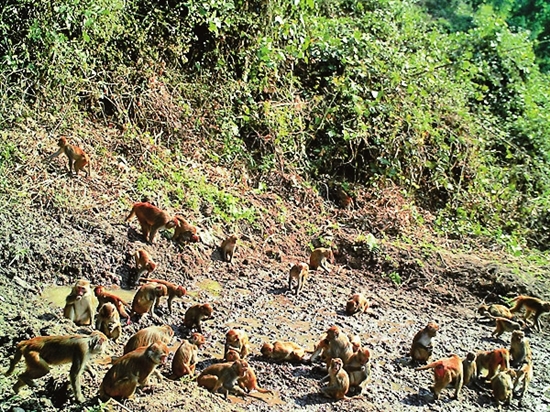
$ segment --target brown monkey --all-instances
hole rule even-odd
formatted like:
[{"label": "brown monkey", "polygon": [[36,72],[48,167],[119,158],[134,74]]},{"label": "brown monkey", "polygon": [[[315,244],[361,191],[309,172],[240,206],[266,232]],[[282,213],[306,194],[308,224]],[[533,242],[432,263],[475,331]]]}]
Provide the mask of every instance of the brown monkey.
[{"label": "brown monkey", "polygon": [[140,279],[139,278],[142,274],[146,272],[149,274],[155,270],[157,265],[152,259],[149,253],[144,249],[138,249],[134,254],[137,273],[136,279]]},{"label": "brown monkey", "polygon": [[115,306],[111,303],[108,302],[99,307],[98,315],[97,313],[95,327],[109,338],[115,341],[121,336],[122,330],[119,314]]},{"label": "brown monkey", "polygon": [[61,137],[58,141],[58,145],[59,147],[58,151],[46,158],[46,161],[49,161],[63,153],[67,156],[68,160],[69,173],[72,174],[74,167],[74,172],[78,175],[79,171],[88,165],[87,171],[84,170],[87,176],[91,176],[91,168],[89,156],[81,149],[74,145],[68,144],[65,137]]},{"label": "brown monkey", "polygon": [[130,337],[130,338],[124,347],[123,353],[126,354],[140,347],[149,345],[157,341],[166,344],[170,343],[174,335],[173,329],[168,325],[161,326],[151,326],[140,330]]},{"label": "brown monkey", "polygon": [[240,356],[243,360],[250,352],[249,341],[248,336],[245,331],[241,330],[231,329],[226,333],[226,339],[224,351],[224,357],[227,357],[227,352],[231,349],[235,350]]},{"label": "brown monkey", "polygon": [[64,317],[73,321],[77,326],[92,325],[93,321],[94,312],[92,308],[92,292],[90,286],[90,282],[86,280],[81,279],[77,280],[70,293],[67,297],[64,309]]},{"label": "brown monkey", "polygon": [[128,398],[132,397],[138,385],[142,387],[147,385],[148,379],[158,365],[165,362],[169,351],[168,347],[163,342],[156,342],[146,346],[140,347],[132,351],[117,359],[106,374],[101,384],[99,391],[99,396],[102,401],[107,401],[110,397],[119,398]]},{"label": "brown monkey", "polygon": [[327,263],[327,261],[332,264],[334,264],[334,255],[331,249],[327,248],[316,248],[311,252],[309,266],[310,270],[316,270],[320,267],[326,271],[330,273],[330,268]]},{"label": "brown monkey", "polygon": [[503,305],[497,304],[485,305],[487,304],[483,304],[479,306],[477,313],[481,316],[492,317],[500,317],[509,319],[513,319],[513,315],[507,307]]},{"label": "brown monkey", "polygon": [[510,332],[517,331],[522,329],[522,325],[520,323],[510,320],[506,318],[497,317],[493,317],[496,323],[495,325],[495,329],[492,333],[492,337],[499,337],[505,332]]},{"label": "brown monkey", "polygon": [[463,384],[463,369],[462,362],[459,356],[453,353],[449,358],[445,358],[415,369],[418,370],[434,369],[434,386],[431,388],[434,394],[434,399],[438,400],[441,392],[448,384],[453,384],[455,389],[454,398],[458,399],[459,393]]},{"label": "brown monkey", "polygon": [[106,291],[103,286],[96,286],[94,289],[94,294],[98,300],[99,304],[98,308],[107,303],[112,303],[116,307],[118,311],[120,316],[127,319],[129,324],[130,318],[124,307],[128,304],[124,300],[112,293]]},{"label": "brown monkey", "polygon": [[[322,336],[318,343],[316,344],[311,356],[309,360],[309,362],[314,362],[318,359],[320,359],[328,365],[327,358],[327,354],[328,344],[327,335],[326,333],[322,335]],[[353,344],[352,346],[352,352],[353,350]]]},{"label": "brown monkey", "polygon": [[495,376],[499,369],[504,370],[509,369],[510,365],[510,357],[508,349],[502,348],[489,351],[481,351],[477,352],[476,357],[477,372],[478,374],[477,378],[479,378],[482,371],[484,370],[488,370],[488,374],[486,375],[485,380],[489,381]]},{"label": "brown monkey", "polygon": [[228,392],[233,392],[239,395],[243,396],[247,395],[236,385],[238,379],[244,377],[248,367],[248,363],[243,360],[236,360],[238,361],[214,364],[205,368],[197,378],[197,384],[202,387],[204,387],[213,393],[215,393],[221,389],[227,399]]},{"label": "brown monkey", "polygon": [[353,353],[355,353],[361,348],[361,344],[360,337],[356,335],[349,335],[348,337],[352,346]]},{"label": "brown monkey", "polygon": [[[254,370],[248,363],[249,362],[244,361],[247,365],[245,374],[241,377],[238,378],[237,382],[239,386],[248,393],[255,391],[262,393],[268,393],[273,395],[273,391],[265,389],[259,387],[257,381],[257,377]],[[241,359],[239,354],[234,350],[232,349],[227,352],[226,357],[226,362],[233,362]]]},{"label": "brown monkey", "polygon": [[108,340],[104,334],[98,331],[94,331],[89,335],[51,336],[37,337],[19,342],[16,351],[5,376],[10,376],[23,356],[26,363],[26,370],[20,375],[13,389],[17,394],[23,385],[36,386],[33,380],[47,375],[50,370],[49,365],[55,365],[71,363],[70,380],[75,397],[78,402],[83,402],[84,398],[81,391],[80,376],[84,370],[88,371],[92,377],[96,376],[87,363],[91,355],[101,354]]},{"label": "brown monkey", "polygon": [[514,391],[518,388],[519,384],[522,383],[522,387],[520,393],[520,397],[519,406],[521,406],[524,396],[531,381],[533,377],[533,366],[532,362],[524,362],[521,367],[515,370],[516,374],[516,378],[514,382]]},{"label": "brown monkey", "polygon": [[142,315],[149,312],[153,318],[157,318],[155,311],[159,304],[160,298],[168,295],[167,286],[153,282],[144,284],[140,287],[134,296],[132,306],[132,311],[138,315]]},{"label": "brown monkey", "polygon": [[351,356],[344,368],[349,377],[350,387],[360,387],[360,395],[364,392],[366,384],[367,384],[371,374],[370,357],[370,351],[366,348],[361,348]]},{"label": "brown monkey", "polygon": [[305,354],[305,349],[293,342],[288,342],[276,341],[272,344],[268,343],[264,343],[261,349],[261,352],[264,357],[271,359],[276,362],[302,362]]},{"label": "brown monkey", "polygon": [[367,300],[365,296],[361,293],[356,293],[351,296],[347,302],[346,307],[346,314],[351,316],[358,312],[363,313],[366,311],[369,305]]},{"label": "brown monkey", "polygon": [[179,378],[185,375],[195,376],[195,368],[197,361],[198,350],[205,342],[204,336],[199,333],[193,333],[190,340],[183,340],[177,350],[172,361],[172,378]]},{"label": "brown monkey", "polygon": [[197,233],[197,229],[186,221],[182,216],[176,215],[175,218],[177,222],[172,240],[178,242],[192,242],[194,243],[199,241],[200,239]]},{"label": "brown monkey", "polygon": [[329,385],[320,389],[323,395],[327,397],[339,400],[345,398],[350,386],[349,376],[343,367],[344,363],[340,358],[332,358],[328,367],[328,375],[323,380],[329,378]]},{"label": "brown monkey", "polygon": [[511,366],[516,368],[525,362],[530,363],[532,362],[532,355],[529,340],[525,336],[525,332],[517,330],[512,332],[511,345],[509,350],[511,361]]},{"label": "brown monkey", "polygon": [[466,357],[462,362],[463,366],[463,385],[467,385],[475,380],[477,375],[476,354],[472,352],[469,352]]},{"label": "brown monkey", "polygon": [[337,326],[332,326],[327,330],[326,335],[327,335],[326,340],[327,346],[325,351],[327,366],[332,358],[339,358],[346,364],[352,355],[353,353],[353,347],[347,335],[341,332]]},{"label": "brown monkey", "polygon": [[223,241],[220,247],[223,261],[225,261],[231,263],[237,246],[237,241],[238,239],[236,235],[231,235]]},{"label": "brown monkey", "polygon": [[144,202],[136,202],[133,206],[128,217],[124,220],[126,221],[130,220],[135,214],[142,229],[144,238],[152,244],[158,231],[163,228],[170,229],[176,227],[178,221],[174,218],[171,218],[168,214],[150,203]]},{"label": "brown monkey", "polygon": [[202,320],[211,318],[213,313],[213,309],[211,305],[207,303],[203,304],[198,304],[191,306],[185,313],[183,325],[189,329],[196,328],[199,333],[203,333],[201,323]]},{"label": "brown monkey", "polygon": [[292,266],[289,273],[288,282],[288,289],[292,292],[292,280],[296,280],[297,285],[295,291],[296,297],[302,290],[308,275],[309,271],[309,266],[305,263],[299,263]]},{"label": "brown monkey", "polygon": [[503,402],[505,405],[509,405],[512,399],[514,386],[513,381],[516,377],[516,372],[510,369],[509,370],[501,371],[494,376],[491,380],[491,385],[494,397],[497,403]]},{"label": "brown monkey", "polygon": [[140,282],[152,282],[164,285],[167,289],[168,295],[168,303],[169,313],[172,314],[172,302],[175,297],[182,297],[187,293],[185,288],[168,281],[158,279],[142,278],[141,277]]},{"label": "brown monkey", "polygon": [[525,307],[525,311],[524,320],[527,321],[534,313],[534,327],[540,332],[540,328],[539,317],[544,313],[550,312],[550,302],[543,301],[538,298],[520,295],[512,300],[512,302],[515,302],[515,306],[509,310],[513,313],[520,311],[522,307]]},{"label": "brown monkey", "polygon": [[426,327],[421,330],[414,336],[412,345],[409,354],[412,357],[413,361],[425,362],[429,359],[432,354],[434,344],[433,343],[432,339],[436,336],[439,329],[438,325],[430,321],[426,326]]}]

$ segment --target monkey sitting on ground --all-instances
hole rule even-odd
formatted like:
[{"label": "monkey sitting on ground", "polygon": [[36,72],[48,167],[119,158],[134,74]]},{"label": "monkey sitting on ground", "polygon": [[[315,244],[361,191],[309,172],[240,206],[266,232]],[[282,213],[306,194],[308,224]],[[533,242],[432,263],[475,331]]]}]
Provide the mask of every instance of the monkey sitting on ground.
[{"label": "monkey sitting on ground", "polygon": [[320,267],[327,272],[331,272],[328,263],[334,264],[334,255],[331,249],[327,248],[316,248],[311,252],[309,266],[310,270],[316,270]]},{"label": "monkey sitting on ground", "polygon": [[328,374],[323,380],[329,379],[329,385],[320,389],[324,396],[338,400],[345,399],[350,385],[349,377],[343,366],[344,364],[342,360],[338,358],[332,358],[328,367]]},{"label": "monkey sitting on ground", "polygon": [[115,306],[111,303],[108,302],[99,307],[98,315],[97,313],[95,327],[109,338],[116,342],[116,340],[121,336],[122,330],[119,314]]},{"label": "monkey sitting on ground", "polygon": [[295,293],[297,297],[302,290],[308,275],[309,271],[309,266],[305,263],[299,263],[292,266],[289,273],[288,283],[288,287],[289,291],[292,291],[292,283],[294,279],[297,284]]},{"label": "monkey sitting on ground", "polygon": [[147,202],[136,202],[133,206],[128,217],[124,220],[127,222],[134,216],[136,216],[141,227],[145,240],[150,242],[152,244],[157,233],[161,228],[170,229],[176,227],[178,221],[174,218],[171,218],[167,213]]},{"label": "monkey sitting on ground", "polygon": [[194,243],[199,242],[200,238],[197,234],[197,229],[186,221],[182,216],[176,215],[175,218],[177,222],[172,240],[176,242],[192,242]]},{"label": "monkey sitting on ground", "polygon": [[550,302],[543,301],[537,298],[526,296],[520,295],[512,300],[512,302],[515,302],[515,306],[509,310],[513,313],[520,311],[522,307],[525,307],[524,321],[528,321],[532,314],[534,314],[534,320],[533,324],[536,330],[540,331],[540,326],[539,317],[544,313],[550,312]]},{"label": "monkey sitting on ground", "polygon": [[76,325],[80,326],[93,325],[94,310],[92,308],[92,292],[90,286],[90,282],[86,280],[81,279],[77,280],[70,293],[67,297],[64,309],[64,317],[73,321]]},{"label": "monkey sitting on ground", "polygon": [[140,347],[149,345],[158,341],[165,344],[169,344],[174,336],[174,332],[170,325],[165,325],[161,326],[151,326],[140,330],[130,337],[130,338],[124,347],[123,353],[126,354]]},{"label": "monkey sitting on ground", "polygon": [[512,331],[511,344],[509,351],[511,360],[511,366],[516,368],[525,362],[530,363],[532,362],[532,355],[529,340],[525,337],[525,333],[522,331]]},{"label": "monkey sitting on ground", "polygon": [[142,387],[147,385],[149,376],[153,373],[158,365],[164,363],[168,355],[169,351],[168,347],[162,342],[155,342],[148,346],[142,346],[132,351],[117,359],[106,374],[101,384],[99,391],[100,399],[105,402],[111,397],[116,398],[131,398],[138,386]]},{"label": "monkey sitting on ground", "polygon": [[220,247],[222,258],[223,261],[231,263],[237,246],[237,241],[238,239],[236,235],[231,235],[223,241]]},{"label": "monkey sitting on ground", "polygon": [[368,383],[371,374],[370,357],[370,351],[366,348],[361,348],[352,355],[347,363],[344,367],[345,371],[348,373],[349,379],[350,387],[359,387],[359,394],[363,394],[367,383]]},{"label": "monkey sitting on ground", "polygon": [[[49,161],[63,153],[68,157],[68,163],[69,173],[72,174],[73,168],[77,176],[80,170],[84,170],[87,176],[91,176],[91,166],[89,157],[83,150],[78,147],[74,145],[68,144],[65,137],[61,137],[58,141],[58,145],[59,147],[58,151],[51,155],[44,160]],[[83,168],[88,165],[87,171]]]},{"label": "monkey sitting on ground", "polygon": [[425,362],[429,359],[432,354],[434,345],[432,339],[436,336],[439,329],[438,325],[430,321],[426,326],[426,327],[421,330],[414,336],[412,345],[409,354],[412,357],[413,361],[421,362]]},{"label": "monkey sitting on ground", "polygon": [[207,303],[203,304],[198,304],[194,305],[187,309],[184,316],[184,326],[189,329],[196,328],[199,333],[203,334],[201,323],[202,320],[211,318],[213,313],[213,309],[211,305]]},{"label": "monkey sitting on ground", "polygon": [[434,399],[438,400],[441,392],[447,385],[452,384],[455,389],[454,398],[458,400],[459,393],[463,384],[463,366],[462,361],[458,355],[452,354],[449,358],[445,358],[415,369],[418,371],[429,369],[433,369],[434,375],[434,385],[431,389],[434,394]]},{"label": "monkey sitting on ground", "polygon": [[479,306],[477,311],[478,315],[488,317],[500,317],[509,319],[513,319],[513,315],[507,307],[503,305],[497,304],[485,305],[487,304],[483,304]]},{"label": "monkey sitting on ground", "polygon": [[204,387],[213,393],[215,393],[221,389],[226,399],[229,392],[235,393],[241,396],[247,396],[240,387],[236,386],[238,379],[244,377],[247,371],[248,363],[243,360],[236,360],[238,361],[214,364],[205,368],[197,378],[197,384],[202,387]]},{"label": "monkey sitting on ground", "polygon": [[132,312],[141,315],[149,312],[153,318],[157,318],[155,312],[159,304],[160,298],[168,295],[167,287],[164,285],[156,283],[147,283],[140,286],[134,297],[132,304]]},{"label": "monkey sitting on ground", "polygon": [[198,350],[205,342],[204,336],[199,333],[193,333],[190,340],[183,340],[176,351],[176,352],[172,361],[172,378],[176,379],[186,375],[195,376],[195,368],[197,361]]},{"label": "monkey sitting on ground", "polygon": [[476,354],[472,352],[469,352],[466,357],[462,362],[463,366],[463,382],[464,386],[468,385],[469,383],[474,381],[477,375]]},{"label": "monkey sitting on ground", "polygon": [[230,349],[235,350],[239,354],[242,359],[246,358],[249,353],[250,353],[249,340],[248,336],[245,331],[241,330],[234,329],[230,329],[226,334],[226,338],[224,350],[224,358],[228,359],[227,358],[227,354]]},{"label": "monkey sitting on ground", "polygon": [[305,353],[305,349],[293,342],[288,342],[276,341],[272,343],[264,343],[261,349],[261,352],[263,356],[276,362],[285,362],[299,363],[303,362],[303,360]]},{"label": "monkey sitting on ground", "polygon": [[99,304],[98,308],[107,303],[112,303],[116,308],[120,316],[127,319],[127,323],[130,323],[130,317],[126,311],[124,307],[128,304],[124,300],[112,293],[106,291],[103,286],[96,286],[94,289],[94,294],[98,300]]},{"label": "monkey sitting on ground", "polygon": [[498,405],[500,406],[500,402],[502,402],[506,405],[510,405],[512,399],[513,393],[513,381],[516,377],[516,371],[509,369],[504,371],[501,371],[494,376],[491,380],[491,385],[494,397]]},{"label": "monkey sitting on ground", "polygon": [[168,281],[158,279],[146,278],[141,278],[139,282],[150,282],[164,285],[167,289],[168,295],[168,305],[169,313],[172,314],[172,302],[175,297],[183,297],[187,293],[185,288]]},{"label": "monkey sitting on ground", "polygon": [[[258,386],[256,373],[252,367],[247,363],[245,364],[247,365],[245,374],[241,377],[238,378],[237,382],[240,387],[248,393],[255,391],[262,393],[268,393],[272,395],[274,393],[270,390],[264,389]],[[226,361],[233,362],[241,359],[239,354],[234,350],[232,349],[227,352],[226,357]]]},{"label": "monkey sitting on ground", "polygon": [[510,357],[508,349],[502,348],[491,350],[492,351],[480,351],[476,353],[477,378],[478,380],[482,371],[487,370],[488,372],[484,380],[489,381],[495,376],[499,369],[504,371],[510,368]]},{"label": "monkey sitting on ground", "polygon": [[347,315],[353,315],[356,313],[364,313],[368,308],[369,304],[365,296],[361,293],[356,293],[351,296],[347,302],[345,311]]},{"label": "monkey sitting on ground", "polygon": [[47,375],[50,370],[49,365],[55,365],[71,363],[70,380],[75,397],[78,402],[85,402],[81,390],[80,376],[85,369],[93,378],[95,374],[89,366],[88,361],[91,356],[102,353],[108,340],[104,334],[98,331],[94,331],[89,335],[51,336],[37,337],[19,342],[16,351],[5,376],[10,376],[23,356],[26,363],[26,370],[20,375],[13,389],[16,393],[25,385],[37,387],[33,380]]}]

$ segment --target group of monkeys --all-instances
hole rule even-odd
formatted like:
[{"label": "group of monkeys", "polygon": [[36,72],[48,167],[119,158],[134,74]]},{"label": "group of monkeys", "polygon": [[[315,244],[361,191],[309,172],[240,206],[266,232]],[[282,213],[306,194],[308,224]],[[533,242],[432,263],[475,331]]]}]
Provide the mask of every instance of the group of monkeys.
[{"label": "group of monkeys", "polygon": [[[121,317],[131,323],[131,317],[148,314],[158,321],[155,311],[162,297],[168,297],[168,309],[171,314],[173,299],[187,294],[185,288],[168,281],[140,276],[155,271],[156,265],[146,250],[140,249],[134,253],[138,280],[142,283],[134,296],[129,315],[124,300],[97,285],[93,292],[87,280],[77,280],[66,300],[64,316],[80,326],[96,326],[89,335],[43,336],[19,342],[6,375],[11,375],[20,359],[25,358],[26,370],[19,375],[13,388],[16,393],[25,385],[36,386],[33,380],[49,374],[50,365],[71,363],[70,380],[76,401],[83,402],[80,380],[84,370],[95,376],[88,362],[90,356],[102,353],[109,339],[116,342],[122,332]],[[250,352],[248,335],[243,330],[231,329],[225,335],[224,362],[211,364],[195,377],[198,351],[205,342],[200,321],[212,317],[213,309],[209,303],[193,305],[185,311],[183,325],[193,334],[176,346],[169,348],[175,332],[167,325],[144,328],[132,336],[124,346],[123,355],[113,361],[99,388],[99,396],[101,400],[131,398],[139,387],[146,386],[150,375],[155,373],[162,378],[155,367],[164,363],[170,352],[174,352],[171,380],[190,375],[201,386],[213,392],[231,393],[244,396],[253,391],[272,393],[258,386],[256,373],[245,359]],[[527,296],[517,296],[511,309],[501,305],[482,305],[478,312],[495,320],[496,328],[493,335],[499,336],[506,331],[512,332],[511,347],[470,353],[463,359],[455,355],[421,366],[417,370],[434,369],[433,395],[437,400],[443,388],[453,384],[456,398],[463,385],[482,380],[490,381],[496,402],[509,403],[516,388],[522,383],[520,397],[524,395],[533,375],[532,357],[529,342],[521,329],[526,325],[513,321],[513,314],[525,307],[525,323],[534,315],[533,325],[540,331],[539,316],[550,311],[550,302]],[[310,363],[320,360],[326,363],[327,375],[321,380],[329,383],[320,389],[323,395],[335,399],[348,399],[350,391],[360,392],[353,397],[362,395],[371,375],[369,349],[362,347],[359,337],[348,335],[332,325],[320,339],[312,352],[293,342],[277,341],[263,344],[261,352],[264,357],[276,362]],[[197,229],[180,216],[172,216],[148,202],[134,203],[126,222],[136,215],[146,241],[152,242],[160,229],[174,229],[173,241],[199,242]],[[287,287],[298,295],[302,290],[310,270],[330,270],[328,263],[334,264],[334,254],[330,248],[318,248],[312,251],[309,264],[300,262],[290,268]],[[415,335],[409,354],[414,362],[427,362],[432,355],[434,338],[440,327],[431,322]],[[89,157],[79,148],[68,144],[62,137],[58,144],[60,149],[49,158],[65,153],[69,159],[69,173],[77,172],[87,165],[90,174]],[[345,307],[348,315],[365,312],[370,304],[362,293],[355,293],[349,299]],[[223,261],[232,262],[238,238],[232,234],[222,242],[220,249]],[[97,314],[93,306],[92,292],[98,300]],[[489,371],[483,379],[480,375],[483,370]]]}]

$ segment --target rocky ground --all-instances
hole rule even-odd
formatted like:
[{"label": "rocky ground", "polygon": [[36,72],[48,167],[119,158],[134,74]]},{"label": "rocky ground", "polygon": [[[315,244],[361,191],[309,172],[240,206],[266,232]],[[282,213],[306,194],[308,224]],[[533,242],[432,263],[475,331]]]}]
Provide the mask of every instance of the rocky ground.
[{"label": "rocky ground", "polygon": [[[224,335],[229,328],[242,328],[251,336],[252,354],[250,363],[255,369],[261,386],[274,391],[275,396],[257,394],[244,400],[209,394],[190,380],[170,381],[154,384],[122,405],[110,404],[115,410],[154,411],[193,410],[320,411],[339,410],[360,411],[456,411],[497,410],[488,387],[464,388],[459,401],[450,399],[451,390],[445,390],[440,401],[433,401],[429,388],[432,379],[430,371],[416,372],[406,356],[414,334],[431,320],[441,325],[434,352],[435,359],[454,353],[464,356],[467,352],[509,346],[510,334],[504,334],[501,339],[490,339],[492,324],[474,320],[476,307],[483,301],[504,303],[521,292],[550,299],[547,280],[514,274],[506,258],[487,251],[457,252],[456,242],[435,240],[420,244],[397,229],[404,227],[409,216],[395,199],[388,207],[366,194],[360,194],[352,210],[337,209],[333,203],[283,174],[266,179],[268,190],[261,193],[241,188],[252,205],[263,214],[258,224],[239,227],[240,243],[233,265],[221,261],[217,246],[228,228],[208,224],[207,214],[193,220],[199,227],[202,243],[181,246],[170,241],[170,232],[164,232],[153,246],[143,242],[137,221],[122,223],[131,203],[113,193],[126,181],[66,176],[55,163],[44,172],[14,170],[14,175],[25,180],[48,182],[48,188],[27,183],[3,185],[0,194],[0,235],[2,264],[0,271],[0,352],[5,370],[18,341],[40,335],[87,332],[62,318],[62,308],[42,295],[56,286],[69,286],[80,277],[132,296],[130,277],[134,275],[132,252],[141,247],[147,248],[160,266],[154,275],[186,286],[190,295],[176,301],[171,316],[163,304],[158,314],[164,322],[172,326],[179,341],[189,333],[181,324],[186,308],[195,303],[211,302],[215,310],[214,317],[203,324],[207,342],[199,357],[198,371],[222,356]],[[258,353],[263,341],[292,340],[311,349],[322,333],[331,325],[338,325],[346,332],[358,335],[371,352],[373,373],[365,398],[336,402],[319,396],[322,365],[275,364],[262,360]],[[96,391],[109,367],[102,356],[95,361],[96,379],[84,375],[84,395],[88,400],[84,406],[76,404],[67,383],[68,367],[54,367],[51,374],[39,380],[37,388],[26,388],[15,397],[11,389],[15,378],[0,376],[0,410],[100,410]],[[543,332],[527,331],[533,351],[535,376],[521,409],[528,411],[550,410],[550,373],[545,369],[550,354],[547,319],[543,319]],[[307,260],[310,245],[328,242],[337,249],[336,262],[330,273],[312,272],[303,293],[297,297],[287,291],[287,276],[290,263]],[[372,306],[367,313],[350,317],[342,311],[349,294],[360,291],[368,296]],[[82,196],[82,205],[60,206],[53,189]],[[138,329],[153,324],[146,316],[142,321],[124,327],[123,342]],[[121,355],[123,345],[111,344],[105,356]],[[275,219],[286,209],[285,219]],[[398,230],[401,236],[386,237]],[[516,398],[510,409],[518,409]],[[161,370],[168,377],[168,365]]]}]

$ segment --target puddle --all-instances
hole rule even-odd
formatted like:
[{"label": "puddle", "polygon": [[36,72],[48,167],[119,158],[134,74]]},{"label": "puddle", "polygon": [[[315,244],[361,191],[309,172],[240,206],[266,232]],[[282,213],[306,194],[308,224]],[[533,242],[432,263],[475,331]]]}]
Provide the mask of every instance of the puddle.
[{"label": "puddle", "polygon": [[204,279],[206,280],[201,281],[196,284],[197,288],[206,292],[216,297],[219,297],[221,292],[223,288],[219,282],[212,280],[208,279]]},{"label": "puddle", "polygon": [[[73,288],[69,286],[47,286],[41,295],[42,298],[51,303],[57,307],[64,307],[65,305],[66,298]],[[109,292],[119,297],[130,305],[132,301],[136,290],[112,289],[105,289]],[[93,302],[96,306],[98,303],[97,299],[93,295]]]}]

